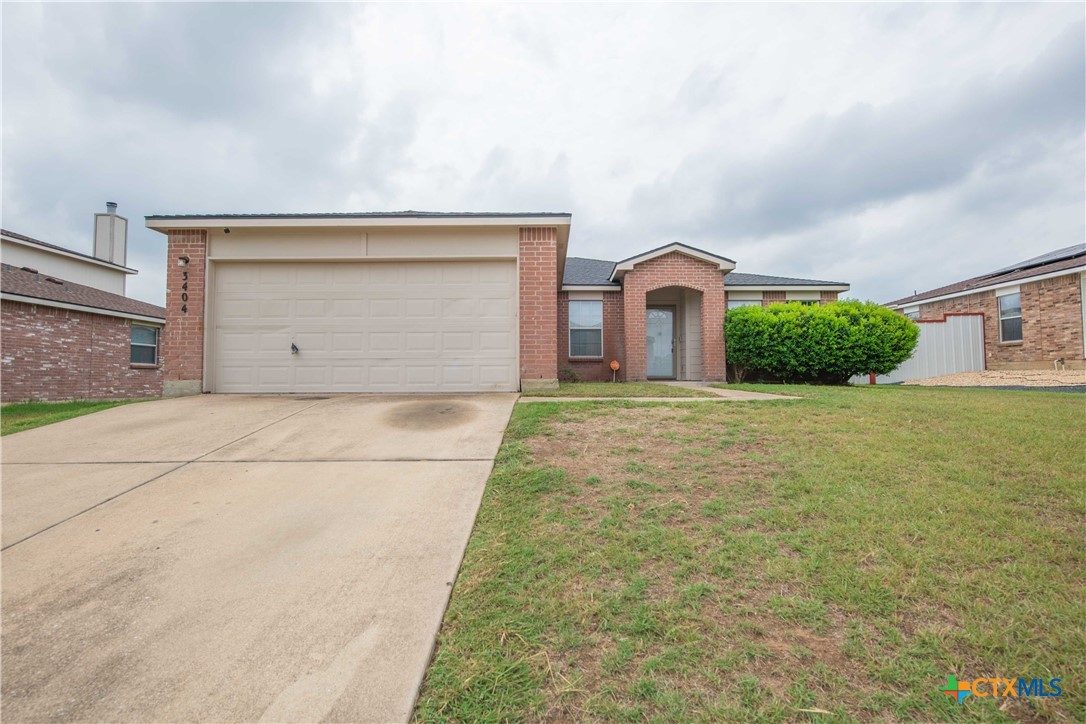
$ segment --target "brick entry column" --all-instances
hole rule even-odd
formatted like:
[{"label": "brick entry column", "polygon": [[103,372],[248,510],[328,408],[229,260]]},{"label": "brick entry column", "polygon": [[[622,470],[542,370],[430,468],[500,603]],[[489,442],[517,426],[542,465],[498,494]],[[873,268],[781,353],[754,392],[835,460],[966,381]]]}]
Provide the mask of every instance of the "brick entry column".
[{"label": "brick entry column", "polygon": [[519,315],[520,387],[522,391],[533,389],[557,389],[557,303],[558,289],[557,266],[557,227],[522,227],[519,231]]},{"label": "brick entry column", "polygon": [[[160,350],[163,369],[163,396],[168,397],[201,394],[203,385],[203,373],[205,286],[207,235],[206,230],[168,230],[166,320]],[[188,257],[188,263],[184,267],[179,264],[181,257]]]},{"label": "brick entry column", "polygon": [[702,374],[706,381],[723,381],[726,377],[726,362],[723,323],[726,307],[726,299],[723,273],[717,266],[678,252],[671,252],[636,265],[634,269],[625,273],[623,280],[625,340],[626,344],[626,380],[646,380],[647,373],[645,315],[647,292],[671,286],[693,289],[701,292]]}]

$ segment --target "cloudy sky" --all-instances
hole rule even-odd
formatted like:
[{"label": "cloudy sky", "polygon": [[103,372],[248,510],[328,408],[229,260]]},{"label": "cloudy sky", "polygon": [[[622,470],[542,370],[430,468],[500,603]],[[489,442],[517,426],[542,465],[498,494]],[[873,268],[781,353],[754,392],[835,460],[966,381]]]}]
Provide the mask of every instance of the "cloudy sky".
[{"label": "cloudy sky", "polygon": [[166,238],[142,227],[142,215],[157,213],[428,210],[571,211],[571,255],[616,259],[666,242],[683,241],[737,259],[739,271],[848,281],[855,296],[885,301],[1078,242],[1086,236],[1084,4],[760,5],[324,5],[186,4],[3,5],[3,227],[89,253],[92,215],[111,199],[133,220],[129,261],[142,272],[130,284],[130,296],[163,303]]}]

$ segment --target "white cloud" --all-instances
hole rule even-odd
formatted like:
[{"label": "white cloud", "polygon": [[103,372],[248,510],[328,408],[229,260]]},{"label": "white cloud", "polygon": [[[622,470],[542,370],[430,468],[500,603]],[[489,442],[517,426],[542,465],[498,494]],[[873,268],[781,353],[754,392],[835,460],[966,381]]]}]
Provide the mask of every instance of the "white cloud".
[{"label": "white cloud", "polygon": [[[739,261],[738,270],[848,280],[858,295],[883,300],[950,281],[1081,240],[1084,236],[1083,9],[1081,5],[345,5],[6,5],[3,26],[3,222],[6,228],[89,251],[90,216],[109,198],[133,218],[152,213],[353,210],[568,210],[574,212],[571,254],[617,259],[672,239],[701,244]],[[163,301],[164,238],[133,223],[131,262],[142,271],[129,287],[134,297]]]}]

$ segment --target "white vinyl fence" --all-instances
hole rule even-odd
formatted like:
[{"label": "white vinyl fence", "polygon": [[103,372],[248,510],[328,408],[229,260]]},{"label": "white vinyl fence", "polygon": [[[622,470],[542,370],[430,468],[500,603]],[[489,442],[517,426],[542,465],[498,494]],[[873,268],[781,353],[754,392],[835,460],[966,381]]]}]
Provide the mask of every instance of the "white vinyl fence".
[{"label": "white vinyl fence", "polygon": [[[943,321],[919,321],[920,335],[917,346],[911,358],[890,374],[877,376],[876,384],[891,384],[963,372],[978,371],[985,369],[984,348],[984,318],[980,315],[962,315],[948,314]],[[852,384],[867,384],[870,380],[868,375],[853,377]]]}]

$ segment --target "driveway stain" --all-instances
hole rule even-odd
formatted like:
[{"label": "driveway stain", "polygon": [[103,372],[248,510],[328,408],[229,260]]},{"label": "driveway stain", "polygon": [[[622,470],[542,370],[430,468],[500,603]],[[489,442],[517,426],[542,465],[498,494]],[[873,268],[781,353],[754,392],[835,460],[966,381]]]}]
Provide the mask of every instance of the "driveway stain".
[{"label": "driveway stain", "polygon": [[448,428],[464,424],[478,416],[478,410],[475,406],[455,400],[433,400],[407,403],[394,407],[385,414],[384,422],[390,426],[403,429],[420,430],[432,430]]}]

